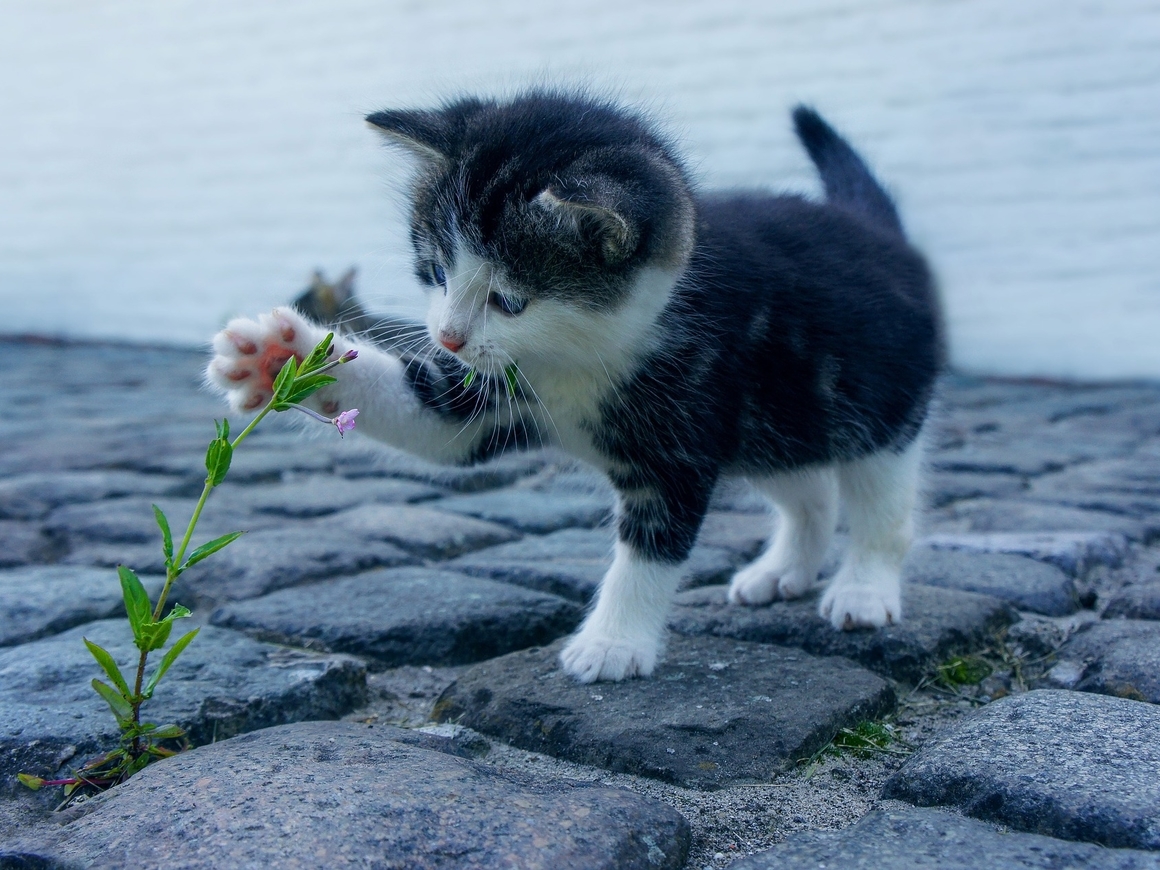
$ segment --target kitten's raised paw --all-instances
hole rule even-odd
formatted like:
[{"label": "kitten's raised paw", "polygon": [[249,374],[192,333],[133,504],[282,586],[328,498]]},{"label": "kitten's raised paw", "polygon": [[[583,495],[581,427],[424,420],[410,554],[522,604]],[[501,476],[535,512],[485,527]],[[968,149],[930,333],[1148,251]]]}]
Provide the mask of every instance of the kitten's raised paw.
[{"label": "kitten's raised paw", "polygon": [[290,309],[279,308],[254,320],[239,318],[231,321],[213,339],[214,357],[207,368],[206,377],[208,382],[222,391],[233,408],[238,411],[255,410],[268,402],[272,396],[272,383],[286,361],[292,356],[303,359],[326,334]]},{"label": "kitten's raised paw", "polygon": [[758,562],[739,570],[732,578],[728,592],[729,603],[753,606],[764,605],[778,599],[789,600],[800,597],[808,590],[813,580],[806,571],[799,568],[793,568],[782,570],[766,568]]},{"label": "kitten's raised paw", "polygon": [[837,629],[848,630],[867,627],[877,628],[900,621],[901,617],[900,593],[897,588],[885,588],[881,585],[852,582],[835,582],[825,591],[819,606],[819,613]]},{"label": "kitten's raised paw", "polygon": [[658,644],[654,642],[617,638],[582,631],[568,642],[561,654],[560,661],[564,671],[582,683],[590,683],[598,681],[619,681],[630,677],[651,675],[658,657]]}]

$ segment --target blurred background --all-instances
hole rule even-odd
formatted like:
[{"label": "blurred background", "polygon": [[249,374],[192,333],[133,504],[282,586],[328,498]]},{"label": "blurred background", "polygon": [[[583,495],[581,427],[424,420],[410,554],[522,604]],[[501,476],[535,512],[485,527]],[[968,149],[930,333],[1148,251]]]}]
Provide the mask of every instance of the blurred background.
[{"label": "blurred background", "polygon": [[256,313],[297,295],[317,267],[334,277],[357,265],[359,293],[373,310],[419,314],[423,298],[408,266],[404,196],[408,158],[383,146],[361,120],[374,109],[430,105],[459,92],[504,95],[530,83],[585,83],[646,109],[683,143],[689,165],[703,186],[751,186],[815,193],[819,186],[790,129],[788,110],[799,101],[811,102],[864,154],[899,202],[904,222],[939,274],[946,302],[955,364],[973,372],[1084,378],[1160,377],[1160,4],[1154,0],[713,0],[576,0],[560,5],[534,0],[419,2],[415,0],[196,0],[3,0],[0,20],[0,333],[103,338],[192,345],[204,342],[231,315]]}]

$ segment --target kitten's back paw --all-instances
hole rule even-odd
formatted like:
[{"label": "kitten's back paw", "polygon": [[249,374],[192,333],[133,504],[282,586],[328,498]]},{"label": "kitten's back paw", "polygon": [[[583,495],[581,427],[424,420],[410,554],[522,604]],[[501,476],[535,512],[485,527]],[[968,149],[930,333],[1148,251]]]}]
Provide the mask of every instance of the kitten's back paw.
[{"label": "kitten's back paw", "polygon": [[742,605],[756,606],[768,604],[777,599],[791,600],[802,596],[811,586],[817,573],[797,568],[782,569],[765,567],[759,561],[736,572],[729,585],[728,598],[730,603]]},{"label": "kitten's back paw", "polygon": [[819,606],[819,613],[837,629],[846,630],[869,627],[878,628],[901,621],[900,591],[897,582],[890,584],[871,584],[853,581],[842,582],[834,581],[824,593]]},{"label": "kitten's back paw", "polygon": [[564,671],[582,683],[590,683],[598,681],[619,681],[630,677],[651,675],[657,662],[659,642],[618,638],[581,631],[568,642],[561,654],[560,661]]},{"label": "kitten's back paw", "polygon": [[206,370],[206,381],[224,394],[232,407],[238,411],[255,410],[268,402],[272,396],[272,384],[282,367],[292,355],[302,360],[326,334],[290,309],[280,308],[255,320],[240,318],[232,320],[213,339],[214,356]]}]

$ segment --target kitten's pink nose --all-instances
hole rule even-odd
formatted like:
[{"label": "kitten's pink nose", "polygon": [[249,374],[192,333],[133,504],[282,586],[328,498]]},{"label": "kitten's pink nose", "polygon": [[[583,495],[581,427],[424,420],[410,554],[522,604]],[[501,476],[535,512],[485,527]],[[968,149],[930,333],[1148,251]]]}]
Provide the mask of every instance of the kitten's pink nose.
[{"label": "kitten's pink nose", "polygon": [[463,347],[465,343],[465,339],[455,333],[444,330],[440,330],[439,337],[441,344],[451,352],[456,352]]}]

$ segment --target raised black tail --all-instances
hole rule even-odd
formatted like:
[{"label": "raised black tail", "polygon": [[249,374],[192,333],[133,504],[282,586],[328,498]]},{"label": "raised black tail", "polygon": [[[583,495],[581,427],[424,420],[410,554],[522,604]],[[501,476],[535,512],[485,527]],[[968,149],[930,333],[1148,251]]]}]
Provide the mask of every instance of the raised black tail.
[{"label": "raised black tail", "polygon": [[792,111],[796,132],[818,170],[829,202],[868,219],[874,225],[903,235],[903,229],[894,203],[876,180],[863,160],[840,135],[823,120],[817,112],[806,106],[800,105]]}]

